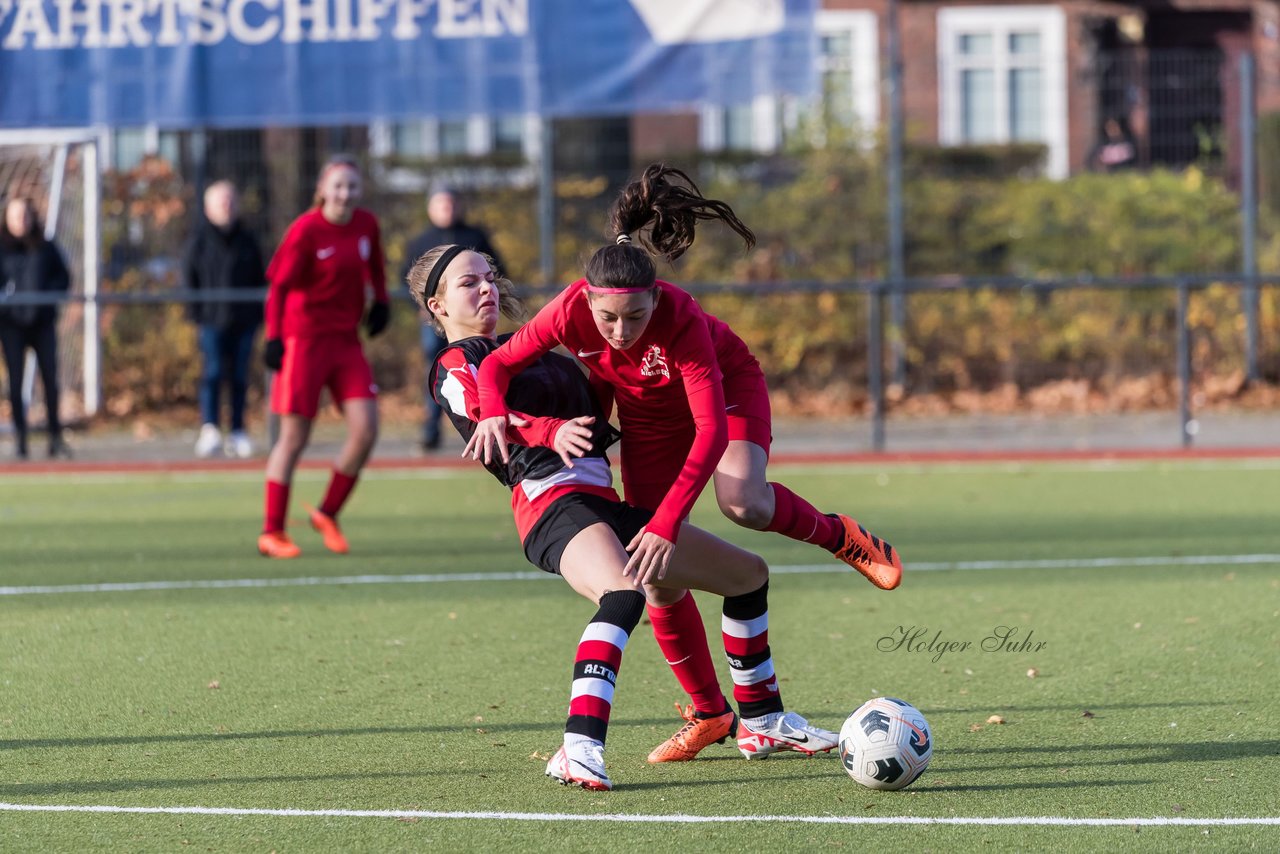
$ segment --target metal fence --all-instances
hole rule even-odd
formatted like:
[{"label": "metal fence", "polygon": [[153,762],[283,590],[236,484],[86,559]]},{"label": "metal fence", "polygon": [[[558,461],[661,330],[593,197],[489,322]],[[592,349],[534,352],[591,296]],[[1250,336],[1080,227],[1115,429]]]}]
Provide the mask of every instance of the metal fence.
[{"label": "metal fence", "polygon": [[[1065,427],[1072,419],[1145,417],[1145,422],[1102,441],[1105,449],[1126,445],[1191,447],[1202,430],[1199,410],[1221,410],[1246,393],[1244,342],[1238,324],[1217,324],[1218,313],[1236,316],[1245,287],[1260,286],[1269,305],[1280,304],[1280,278],[1186,276],[1154,279],[923,279],[900,282],[769,282],[690,285],[705,307],[732,325],[759,330],[759,315],[789,305],[789,321],[810,327],[827,324],[797,358],[787,352],[789,330],[777,326],[748,342],[764,364],[783,415],[794,417],[840,416],[851,430],[866,433],[856,444],[875,451],[907,447],[894,439],[932,429],[938,449],[965,447],[964,439],[938,430],[949,420],[977,431],[1002,430],[1004,447],[1076,447],[1088,438]],[[104,293],[95,298],[19,297],[13,303],[96,303],[107,318],[131,315],[150,326],[160,310],[177,311],[196,294],[170,290],[162,293]],[[1073,351],[1061,353],[1065,338],[1045,352],[1043,330],[1060,316],[1083,315],[1137,332],[1124,346],[1108,346],[1106,331],[1079,338]],[[417,359],[412,336],[401,335],[378,370],[380,380],[399,369],[403,380],[392,388],[414,399],[423,374],[403,364]],[[176,404],[194,395],[190,360],[178,359],[166,368]],[[897,335],[910,355],[909,387],[894,386],[888,342]],[[890,326],[885,309],[888,296],[905,292],[912,322],[899,331]],[[199,299],[258,300],[261,292],[201,292]],[[554,291],[525,287],[522,294],[532,308],[554,295]],[[1062,421],[1055,437],[1045,437],[1047,422]],[[1267,372],[1280,371],[1280,358],[1271,357]],[[1266,343],[1274,346],[1280,330],[1272,329]],[[398,311],[402,319],[415,313],[406,304]],[[1042,433],[1029,445],[1027,431]]]}]

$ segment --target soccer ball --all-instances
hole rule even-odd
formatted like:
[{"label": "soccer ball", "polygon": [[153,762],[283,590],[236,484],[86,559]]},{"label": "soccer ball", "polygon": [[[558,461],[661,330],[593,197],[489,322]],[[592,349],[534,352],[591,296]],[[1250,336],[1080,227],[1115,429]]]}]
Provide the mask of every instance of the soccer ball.
[{"label": "soccer ball", "polygon": [[859,783],[872,789],[897,790],[906,787],[919,777],[930,763],[933,741],[929,725],[922,713],[912,705],[900,699],[882,697],[867,701],[846,719],[839,733],[839,752],[842,763],[849,776]]}]

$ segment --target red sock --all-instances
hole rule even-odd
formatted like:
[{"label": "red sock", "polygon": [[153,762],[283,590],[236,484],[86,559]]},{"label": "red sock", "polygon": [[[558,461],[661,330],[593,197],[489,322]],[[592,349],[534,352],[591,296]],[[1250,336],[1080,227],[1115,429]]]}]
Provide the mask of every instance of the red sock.
[{"label": "red sock", "polygon": [[695,710],[711,715],[722,713],[728,706],[719,684],[706,639],[705,628],[693,596],[688,591],[678,603],[668,607],[647,606],[647,612],[658,644],[681,686],[690,697]]},{"label": "red sock", "polygon": [[775,495],[775,515],[764,530],[782,534],[790,538],[821,546],[834,552],[843,542],[844,529],[837,520],[819,511],[802,498],[779,483],[770,483]]},{"label": "red sock", "polygon": [[334,469],[323,500],[319,508],[321,512],[332,518],[335,518],[353,490],[359,475],[347,475]]},{"label": "red sock", "polygon": [[284,531],[291,485],[270,480],[266,480],[265,516],[263,532],[268,533]]}]

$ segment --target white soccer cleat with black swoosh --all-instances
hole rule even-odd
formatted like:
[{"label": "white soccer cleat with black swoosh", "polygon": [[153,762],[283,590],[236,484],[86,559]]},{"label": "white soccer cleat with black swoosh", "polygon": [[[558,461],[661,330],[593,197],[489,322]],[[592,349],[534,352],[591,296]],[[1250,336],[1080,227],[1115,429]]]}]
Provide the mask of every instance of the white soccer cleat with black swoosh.
[{"label": "white soccer cleat with black swoosh", "polygon": [[606,774],[604,764],[603,745],[598,742],[584,740],[559,749],[548,763],[545,774],[563,785],[579,786],[585,789],[597,791],[608,791],[612,789],[613,784]]},{"label": "white soccer cleat with black swoosh", "polygon": [[836,733],[811,726],[804,718],[793,712],[773,714],[753,719],[740,719],[737,736],[739,749],[747,759],[766,758],[774,753],[782,751],[793,751],[812,757],[815,753],[831,751],[837,744],[838,738]]}]

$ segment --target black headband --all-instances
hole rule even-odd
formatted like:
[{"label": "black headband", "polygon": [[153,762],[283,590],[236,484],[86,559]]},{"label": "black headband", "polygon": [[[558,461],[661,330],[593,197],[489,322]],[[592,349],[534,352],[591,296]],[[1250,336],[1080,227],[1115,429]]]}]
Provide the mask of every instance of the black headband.
[{"label": "black headband", "polygon": [[423,296],[424,301],[433,295],[446,268],[458,255],[466,251],[472,251],[467,247],[455,244],[444,251],[434,264],[428,276]]}]

